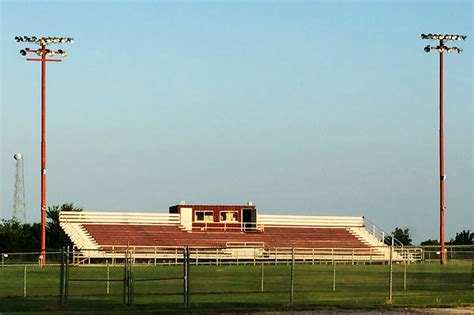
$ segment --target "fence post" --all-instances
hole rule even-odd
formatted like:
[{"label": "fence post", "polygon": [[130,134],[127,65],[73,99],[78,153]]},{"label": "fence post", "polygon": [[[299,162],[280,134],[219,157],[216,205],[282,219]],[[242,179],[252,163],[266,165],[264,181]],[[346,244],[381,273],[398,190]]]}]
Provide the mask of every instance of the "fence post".
[{"label": "fence post", "polygon": [[129,266],[130,269],[129,274],[129,306],[132,306],[133,304],[133,284],[134,286],[133,277],[133,266],[135,262],[134,260],[135,258],[135,246],[131,255]]},{"label": "fence post", "polygon": [[265,291],[264,290],[264,264],[262,261],[261,266],[261,292]]},{"label": "fence post", "polygon": [[290,288],[290,305],[294,304],[293,303],[294,291],[294,276],[295,258],[295,251],[293,246],[292,251],[292,256],[291,271]]},{"label": "fence post", "polygon": [[393,280],[393,251],[394,239],[392,235],[392,242],[390,248],[389,270],[389,292],[388,303],[391,304],[392,304],[392,298]]},{"label": "fence post", "polygon": [[[65,272],[64,277],[65,275],[64,292],[64,305],[66,305],[68,299],[69,285],[69,246],[66,247],[65,260]],[[74,254],[74,251],[73,252]]]},{"label": "fence post", "polygon": [[404,278],[403,283],[404,291],[408,290],[407,289],[407,264],[408,252],[407,254],[406,249],[405,247],[405,252],[403,252],[404,250],[402,245],[402,252],[404,255],[402,256],[404,261]]},{"label": "fence post", "polygon": [[312,265],[314,265],[315,258],[314,254],[315,256],[314,250],[314,246],[312,249]]},{"label": "fence post", "polygon": [[278,250],[279,249],[275,248],[275,267],[277,264],[277,258]]},{"label": "fence post", "polygon": [[110,292],[110,273],[108,260],[107,259],[106,266],[107,270],[105,271],[107,271],[107,275],[105,276],[107,276],[106,287],[106,294],[109,294]]},{"label": "fence post", "polygon": [[65,261],[64,246],[61,251],[61,257],[60,276],[60,285],[59,287],[60,305],[61,309],[64,305],[64,294],[65,274]]},{"label": "fence post", "polygon": [[254,247],[254,251],[253,255],[254,253],[253,258],[253,265],[256,266],[256,247]]},{"label": "fence post", "polygon": [[183,250],[183,291],[184,307],[188,307],[190,302],[189,299],[190,295],[189,294],[189,290],[190,274],[189,269],[190,265],[189,252],[189,247],[184,247]]},{"label": "fence post", "polygon": [[23,292],[23,297],[25,297],[26,299],[27,293],[27,265],[25,265],[24,268],[24,281],[23,285],[24,283]]},{"label": "fence post", "polygon": [[123,283],[123,304],[126,304],[126,296],[127,288],[126,290],[127,284],[127,251],[125,251],[124,260],[124,266]]},{"label": "fence post", "polygon": [[124,272],[123,299],[124,303],[128,306],[132,306],[133,302],[133,290],[132,286],[133,286],[132,264],[133,262],[132,251],[127,244],[127,246],[125,250],[124,261]]},{"label": "fence post", "polygon": [[336,290],[336,264],[333,260],[333,289],[332,287],[334,293]]},{"label": "fence post", "polygon": [[133,304],[133,280],[132,267],[133,259],[132,252],[128,245],[125,251],[124,262],[124,285],[123,296],[124,304],[127,304],[127,306],[132,306]]},{"label": "fence post", "polygon": [[111,261],[112,265],[115,265],[115,249],[113,245],[112,248],[112,257]]}]

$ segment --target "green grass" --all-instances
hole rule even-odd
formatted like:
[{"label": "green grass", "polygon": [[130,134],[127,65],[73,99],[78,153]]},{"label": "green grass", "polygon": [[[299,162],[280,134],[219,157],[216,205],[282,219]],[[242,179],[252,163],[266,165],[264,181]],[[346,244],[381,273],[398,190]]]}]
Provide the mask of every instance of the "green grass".
[{"label": "green grass", "polygon": [[[290,293],[290,266],[284,265],[264,265],[264,291],[261,293],[261,265],[203,266],[191,266],[191,310],[269,310],[335,308],[426,307],[444,307],[474,305],[474,291],[472,285],[472,263],[464,261],[453,261],[446,265],[430,264],[407,265],[407,275],[406,290],[404,290],[404,265],[395,265],[393,269],[393,305],[387,304],[389,280],[389,267],[385,265],[336,265],[336,291],[333,293],[333,265],[296,265],[295,269],[293,305],[289,305]],[[43,269],[36,266],[27,266],[27,297],[23,298],[23,278],[24,270],[22,266],[0,268],[0,312],[13,311],[36,311],[48,313],[59,310],[59,267],[47,267]],[[183,285],[182,280],[140,281],[152,278],[177,278],[182,276],[182,266],[137,266],[133,268],[134,276],[134,305],[131,310],[137,311],[175,311],[184,310],[182,293]],[[66,310],[75,311],[107,311],[114,312],[129,310],[123,303],[123,282],[110,282],[110,293],[106,292],[107,287],[106,282],[107,270],[105,266],[70,267],[70,279],[103,279],[98,282],[83,282],[71,281],[69,287],[69,297]],[[110,279],[123,279],[123,266],[110,267]]]}]

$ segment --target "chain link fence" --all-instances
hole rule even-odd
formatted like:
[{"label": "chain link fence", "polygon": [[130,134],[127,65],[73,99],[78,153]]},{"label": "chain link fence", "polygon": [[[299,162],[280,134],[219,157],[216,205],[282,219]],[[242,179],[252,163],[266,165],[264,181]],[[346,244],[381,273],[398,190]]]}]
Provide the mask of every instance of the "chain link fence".
[{"label": "chain link fence", "polygon": [[[299,249],[280,250],[277,257],[254,254],[257,250],[247,248],[248,255],[226,259],[209,255],[216,249],[190,248],[187,257],[185,248],[172,249],[178,255],[158,257],[140,256],[140,251],[130,248],[126,251],[115,250],[115,256],[107,258],[81,259],[78,252],[47,252],[48,265],[42,269],[38,262],[39,253],[3,253],[0,274],[0,311],[27,310],[40,300],[48,307],[98,310],[125,305],[129,307],[158,307],[179,308],[207,306],[213,308],[240,308],[244,306],[262,308],[327,306],[332,307],[370,307],[380,305],[447,306],[452,305],[470,305],[474,304],[473,283],[473,268],[474,246],[447,246],[448,260],[446,265],[439,265],[435,247],[425,247],[421,250],[410,248],[393,248],[389,260],[352,259],[351,255],[342,259],[335,254],[331,259]],[[419,254],[419,259],[415,259],[414,253]]]}]

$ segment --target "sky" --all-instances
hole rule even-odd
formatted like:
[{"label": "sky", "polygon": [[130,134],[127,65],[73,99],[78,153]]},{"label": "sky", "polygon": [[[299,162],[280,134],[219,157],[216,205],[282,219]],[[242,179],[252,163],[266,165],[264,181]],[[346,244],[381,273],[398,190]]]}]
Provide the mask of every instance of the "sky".
[{"label": "sky", "polygon": [[75,39],[74,43],[55,46],[70,52],[62,62],[47,64],[47,206],[70,202],[89,211],[168,212],[168,207],[184,200],[189,204],[244,204],[250,201],[264,214],[344,215],[365,216],[388,233],[396,227],[408,227],[415,242],[439,238],[438,89],[439,58],[436,52],[424,53],[423,46],[432,43],[420,38],[421,33],[451,33],[467,35],[466,41],[451,43],[465,49],[461,54],[446,54],[445,59],[446,239],[454,238],[456,232],[473,228],[473,69],[472,30],[473,6],[471,1],[78,1],[18,1],[0,0],[0,175],[0,218],[12,218],[15,175],[14,153],[23,153],[27,222],[39,222],[40,215],[40,63],[26,61],[18,50],[31,46],[15,42],[14,36],[69,36]]}]

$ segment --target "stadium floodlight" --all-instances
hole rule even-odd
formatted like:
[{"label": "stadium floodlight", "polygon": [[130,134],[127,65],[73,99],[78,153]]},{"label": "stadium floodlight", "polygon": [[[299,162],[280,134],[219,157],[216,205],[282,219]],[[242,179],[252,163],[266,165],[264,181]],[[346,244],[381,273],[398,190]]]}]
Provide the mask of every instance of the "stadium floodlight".
[{"label": "stadium floodlight", "polygon": [[[29,53],[35,54],[40,58],[27,58],[27,61],[41,61],[41,254],[40,259],[42,267],[46,265],[46,131],[46,115],[45,111],[46,107],[46,62],[61,62],[61,59],[49,59],[50,56],[59,55],[63,57],[67,57],[67,52],[62,50],[55,51],[46,47],[50,44],[71,43],[73,41],[66,37],[38,37],[34,36],[30,37],[26,36],[15,36],[15,42],[23,42],[25,41],[38,44],[40,48],[34,49],[26,48],[19,51],[21,55],[25,56]],[[66,38],[63,42],[62,38]]]},{"label": "stadium floodlight", "polygon": [[423,39],[434,40],[442,40],[446,41],[451,40],[464,40],[468,37],[464,35],[454,34],[433,34],[429,33],[431,34],[421,34],[421,38]]},{"label": "stadium floodlight", "polygon": [[67,57],[68,54],[67,51],[61,50],[61,49],[56,52],[61,55],[63,57]]},{"label": "stadium floodlight", "polygon": [[440,213],[440,264],[445,264],[446,259],[445,244],[445,219],[444,221],[446,205],[445,204],[445,179],[446,179],[444,163],[444,122],[443,99],[443,78],[444,56],[444,51],[449,53],[454,52],[461,53],[463,50],[455,46],[451,47],[445,46],[445,41],[455,40],[457,41],[466,39],[466,35],[452,34],[433,34],[429,33],[428,35],[424,34],[420,34],[422,39],[431,40],[439,40],[438,46],[432,46],[428,45],[424,47],[424,52],[437,51],[439,54],[439,112],[439,153],[440,185],[439,211]]}]

